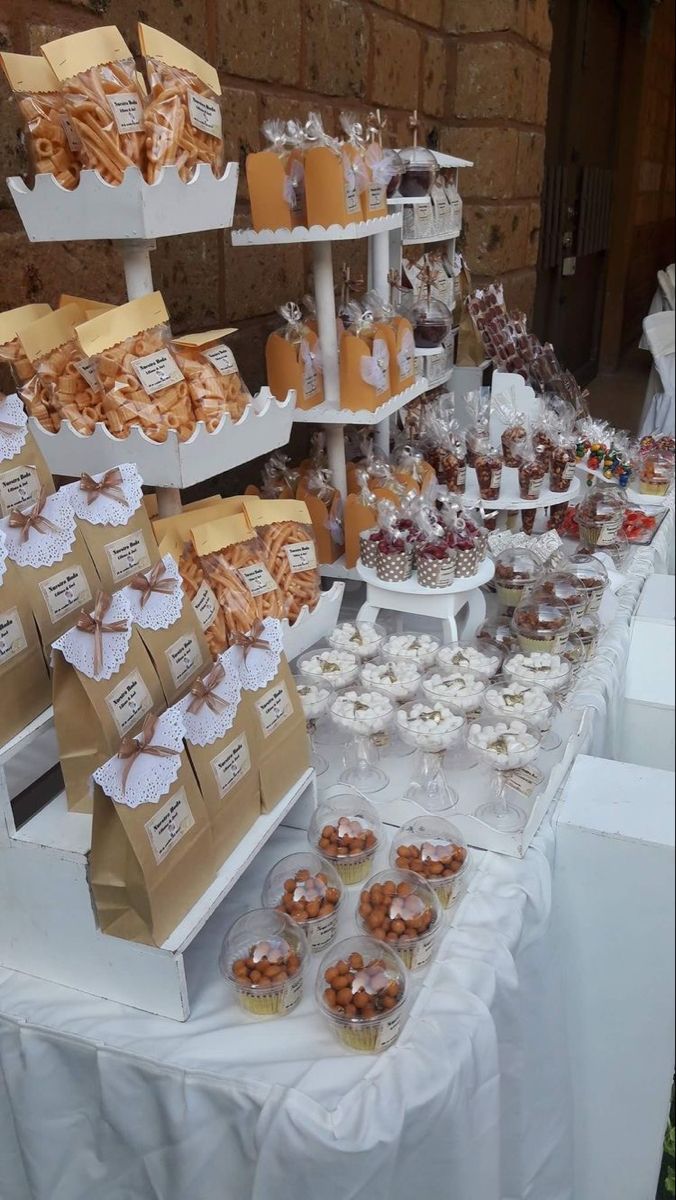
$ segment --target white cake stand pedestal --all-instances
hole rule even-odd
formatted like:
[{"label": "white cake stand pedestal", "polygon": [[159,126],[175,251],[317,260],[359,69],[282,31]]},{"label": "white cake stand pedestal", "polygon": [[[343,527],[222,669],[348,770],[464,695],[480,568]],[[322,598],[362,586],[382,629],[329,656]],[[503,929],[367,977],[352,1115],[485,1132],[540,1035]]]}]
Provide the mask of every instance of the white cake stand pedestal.
[{"label": "white cake stand pedestal", "polygon": [[442,623],[444,641],[452,645],[459,640],[457,616],[464,610],[461,627],[463,640],[471,639],[483,623],[486,613],[486,603],[481,587],[492,579],[494,574],[494,561],[487,557],[473,576],[457,579],[448,588],[432,589],[421,587],[415,575],[409,580],[399,583],[393,583],[380,580],[373,569],[367,568],[359,561],[356,569],[359,576],[366,584],[366,599],[358,614],[357,621],[376,622],[379,612],[383,609],[402,614],[406,613],[439,619]]}]

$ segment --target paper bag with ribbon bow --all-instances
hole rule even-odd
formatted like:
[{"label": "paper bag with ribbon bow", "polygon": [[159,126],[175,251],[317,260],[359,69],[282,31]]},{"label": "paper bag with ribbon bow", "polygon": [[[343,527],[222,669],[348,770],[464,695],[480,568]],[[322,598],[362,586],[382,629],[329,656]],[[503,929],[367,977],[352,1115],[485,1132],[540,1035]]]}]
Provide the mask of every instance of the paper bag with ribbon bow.
[{"label": "paper bag with ribbon bow", "polygon": [[94,776],[92,843],[89,864],[90,890],[100,929],[105,933],[139,943],[160,946],[204,892],[216,874],[209,818],[183,744],[184,729],[181,711],[175,708],[157,714],[149,713],[137,735],[125,737]]},{"label": "paper bag with ribbon bow", "polygon": [[186,729],[185,738],[189,756],[208,812],[217,870],[232,852],[260,814],[260,787],[256,754],[256,738],[255,715],[249,694],[241,688],[236,650],[229,650],[219,657],[208,672],[198,678],[180,704]]},{"label": "paper bag with ribbon bow", "polygon": [[74,625],[55,642],[53,649],[53,697],[55,725],[69,808],[79,811],[92,811],[92,774],[118,745],[122,737],[135,735],[150,710],[165,706],[163,691],[152,662],[133,624],[130,606],[124,590],[112,595],[99,591],[94,602],[81,609]]},{"label": "paper bag with ribbon bow", "polygon": [[340,367],[341,407],[354,411],[374,411],[388,400],[391,394],[390,369],[390,353],[387,342],[378,330],[371,310],[362,310],[358,304],[352,303],[346,306],[346,315],[349,325],[341,342]]},{"label": "paper bag with ribbon bow", "polygon": [[284,326],[270,334],[266,343],[266,366],[268,385],[278,401],[284,401],[289,390],[295,389],[297,407],[305,410],[318,406],[324,399],[322,365],[317,334],[305,323],[300,307],[292,301],[280,307],[279,311],[285,322]]},{"label": "paper bag with ribbon bow", "polygon": [[211,653],[198,616],[184,592],[178,566],[168,553],[150,569],[133,576],[124,591],[129,603],[133,622],[159,676],[167,703],[172,704],[185,694],[200,673],[207,669],[211,661]]},{"label": "paper bag with ribbon bow", "polygon": [[5,538],[0,534],[0,745],[4,745],[44,711],[51,704],[51,684],[30,607],[24,594],[17,569],[7,557]]},{"label": "paper bag with ribbon bow", "polygon": [[0,396],[0,517],[5,517],[15,508],[36,502],[43,487],[49,495],[54,491],[53,479],[45,461],[28,427],[28,420],[22,404],[16,395]]},{"label": "paper bag with ribbon bow", "polygon": [[308,226],[318,225],[327,228],[332,224],[345,225],[362,220],[362,208],[357,174],[347,146],[325,132],[321,116],[311,111],[305,126],[305,182]]},{"label": "paper bag with ribbon bow", "polygon": [[156,565],[160,557],[155,536],[143,501],[141,476],[133,463],[124,463],[119,466],[94,475],[83,473],[79,480],[62,488],[76,516],[78,528],[87,546],[105,590],[112,591],[127,583],[132,576]]}]

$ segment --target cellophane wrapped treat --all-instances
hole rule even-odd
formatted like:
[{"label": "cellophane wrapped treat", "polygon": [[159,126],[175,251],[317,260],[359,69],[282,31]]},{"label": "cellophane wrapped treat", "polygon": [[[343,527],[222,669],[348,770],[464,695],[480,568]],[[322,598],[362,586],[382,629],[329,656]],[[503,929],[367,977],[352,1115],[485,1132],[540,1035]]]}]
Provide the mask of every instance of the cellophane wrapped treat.
[{"label": "cellophane wrapped treat", "polygon": [[302,409],[309,409],[321,403],[324,398],[322,364],[317,334],[304,322],[301,310],[293,301],[281,306],[279,311],[285,322],[282,328],[271,333],[266,342],[266,365],[269,388],[278,401],[284,401],[289,390],[295,389],[297,396],[297,406]]},{"label": "cellophane wrapped treat", "polygon": [[319,225],[327,228],[333,224],[345,225],[362,220],[362,209],[357,178],[353,160],[346,146],[324,131],[321,115],[311,111],[305,125],[305,173],[307,216],[308,225]]},{"label": "cellophane wrapped treat", "polygon": [[391,177],[391,163],[377,142],[367,144],[365,131],[357,116],[350,112],[342,112],[340,116],[340,122],[346,137],[344,150],[351,158],[360,199],[363,219],[368,220],[387,215],[387,185]]},{"label": "cellophane wrapped treat", "polygon": [[469,392],[466,398],[466,406],[470,423],[466,433],[467,465],[476,467],[476,458],[487,451],[489,446],[489,392],[482,389]]},{"label": "cellophane wrapped treat", "polygon": [[201,163],[209,165],[216,176],[222,175],[224,160],[221,105],[221,88],[217,71],[193,52],[165,34],[139,22],[139,40],[145,61],[150,93],[145,109],[144,122],[146,149],[146,178],[153,183],[166,165],[177,165],[180,177],[185,181],[190,180]]},{"label": "cellophane wrapped treat", "polygon": [[362,310],[358,303],[354,302],[347,305],[349,324],[340,345],[340,375],[341,407],[356,411],[373,411],[388,400],[391,394],[390,371],[390,353],[387,341],[369,309]]},{"label": "cellophane wrapped treat", "polygon": [[32,387],[27,391],[32,407],[24,399],[29,411],[48,429],[52,428],[51,420],[45,404],[41,383],[36,374],[32,363],[26,354],[20,340],[19,334],[34,322],[49,314],[52,310],[49,304],[30,304],[0,314],[0,363],[5,363],[9,367],[16,390],[20,391],[32,382]]},{"label": "cellophane wrapped treat", "polygon": [[145,161],[144,107],[146,98],[142,90],[132,54],[118,30],[113,25],[76,33],[43,45],[42,52],[59,80],[67,112],[74,134],[79,140],[79,154],[83,168],[96,170],[106,182],[116,185],[122,183],[126,168],[133,166],[143,170]]},{"label": "cellophane wrapped treat", "polygon": [[185,511],[172,517],[159,519],[154,522],[154,529],[161,556],[170,554],[178,566],[183,588],[195,611],[213,656],[220,654],[229,644],[225,614],[206,578],[203,567],[192,540],[192,529],[201,522],[220,516],[219,501],[214,499],[213,506],[206,505],[199,510]]},{"label": "cellophane wrapped treat", "polygon": [[[68,420],[78,433],[88,436],[92,434],[97,423],[102,420],[101,402],[103,395],[94,364],[82,351],[76,332],[76,326],[84,321],[88,314],[82,303],[72,303],[62,307],[33,323],[19,335],[26,357],[32,362],[39,388],[30,381],[21,391],[27,410],[39,419],[43,427],[58,431],[63,420]],[[109,306],[95,305],[91,311],[97,308],[107,310]]]},{"label": "cellophane wrapped treat", "polygon": [[290,457],[281,451],[274,451],[262,466],[261,497],[265,499],[295,499],[300,477],[299,470],[292,466]]},{"label": "cellophane wrapped treat", "polygon": [[299,501],[263,501],[253,497],[245,497],[244,506],[250,523],[256,531],[264,548],[267,569],[281,591],[283,604],[283,615],[293,624],[304,608],[313,609],[319,600],[321,583],[312,524],[307,505]]},{"label": "cellophane wrapped treat", "polygon": [[71,190],[78,186],[80,166],[77,150],[77,141],[66,113],[58,79],[47,61],[41,55],[1,54],[0,59],[19,109],[31,172],[35,175],[51,174],[62,187]]},{"label": "cellophane wrapped treat", "polygon": [[318,560],[322,564],[334,562],[341,554],[345,542],[342,501],[340,493],[333,483],[330,469],[315,466],[303,476],[298,486],[297,499],[307,505],[312,524]]},{"label": "cellophane wrapped treat", "polygon": [[126,438],[133,426],[139,426],[151,441],[165,442],[169,430],[174,430],[182,442],[194,431],[195,422],[187,383],[172,353],[168,314],[161,293],[155,292],[130,302],[78,326],[77,333],[82,350],[94,362],[102,393],[100,405],[103,420],[114,437]]},{"label": "cellophane wrapped treat", "polygon": [[501,446],[505,466],[515,468],[520,466],[528,449],[529,443],[529,433],[526,415],[518,410],[514,395],[494,395],[492,399],[492,405],[504,427],[501,434]]},{"label": "cellophane wrapped treat", "polygon": [[233,644],[237,636],[248,633],[258,622],[268,617],[281,618],[284,614],[284,596],[270,570],[267,549],[243,514],[201,522],[192,530],[192,539],[206,579],[214,594],[224,615],[229,644]]},{"label": "cellophane wrapped treat", "polygon": [[305,208],[304,129],[296,122],[285,123],[280,119],[270,119],[261,126],[262,133],[269,145],[266,149],[247,155],[246,164],[246,173],[251,209],[252,226],[255,230],[288,228],[304,224],[306,217]]},{"label": "cellophane wrapped treat", "polygon": [[220,329],[202,333],[182,335],[173,339],[171,349],[174,357],[185,379],[195,421],[203,421],[208,432],[213,432],[220,424],[225,415],[235,422],[239,421],[252,400],[251,395],[241,377],[234,355],[223,339],[234,329]]}]

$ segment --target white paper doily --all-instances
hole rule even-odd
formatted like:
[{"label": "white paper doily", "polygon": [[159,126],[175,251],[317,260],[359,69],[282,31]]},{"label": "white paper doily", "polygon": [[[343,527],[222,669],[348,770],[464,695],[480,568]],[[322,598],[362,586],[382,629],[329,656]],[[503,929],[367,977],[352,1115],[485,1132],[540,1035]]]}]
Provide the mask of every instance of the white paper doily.
[{"label": "white paper doily", "polygon": [[[58,649],[69,663],[88,678],[99,680],[108,680],[121,669],[126,659],[132,631],[131,613],[124,591],[113,594],[110,605],[103,618],[103,624],[125,620],[127,627],[125,632],[104,632],[101,637],[102,653],[102,669],[98,674],[94,673],[95,634],[80,630],[75,625],[53,643],[53,649]],[[87,610],[93,612],[93,608]]]},{"label": "white paper doily", "polygon": [[[122,482],[118,485],[127,502],[127,506],[103,493],[89,493],[83,489],[79,480],[60,489],[67,497],[78,519],[93,525],[125,526],[142,502],[142,479],[134,463],[123,463],[116,469],[120,474]],[[90,477],[99,483],[108,472],[100,472]],[[90,504],[89,499],[93,494],[94,498]]]},{"label": "white paper doily", "polygon": [[[144,753],[137,754],[129,769],[125,787],[123,780],[128,761],[117,754],[111,758],[94,773],[93,777],[110,799],[133,809],[143,804],[156,804],[167,792],[178,776],[183,748],[184,726],[179,706],[174,706],[160,715],[157,719],[150,745],[166,748],[175,752],[168,756]],[[141,734],[134,739],[138,745],[142,738]]]},{"label": "white paper doily", "polygon": [[[10,460],[21,451],[26,441],[27,433],[27,416],[17,395],[7,395],[0,403],[0,462]],[[15,431],[7,432],[2,430],[2,422],[17,427]]]},{"label": "white paper doily", "polygon": [[[27,539],[23,541],[23,528],[10,526],[11,516],[2,519],[0,527],[5,533],[7,540],[8,555],[17,565],[38,568],[51,565],[62,560],[72,547],[76,534],[75,515],[66,498],[60,491],[53,495],[47,497],[41,515],[56,527],[57,532],[48,531],[41,533],[31,526]],[[25,505],[14,511],[26,513],[33,509],[34,505]]]},{"label": "white paper doily", "polygon": [[[183,713],[186,735],[186,739],[189,743],[203,747],[212,743],[225,735],[232,726],[239,706],[242,686],[239,673],[238,656],[237,650],[232,648],[217,657],[216,663],[220,663],[224,671],[224,679],[214,687],[214,694],[226,702],[226,706],[222,712],[213,713],[205,701],[197,713],[190,713],[188,710],[195,697],[192,691],[178,703]],[[201,677],[205,680],[210,672]]]},{"label": "white paper doily", "polygon": [[268,649],[249,649],[245,656],[244,649],[237,646],[231,648],[238,669],[242,687],[247,690],[255,691],[271,682],[279,670],[280,659],[283,648],[282,626],[279,620],[267,617],[263,622],[263,630],[260,637],[268,643]]},{"label": "white paper doily", "polygon": [[7,549],[7,544],[4,532],[0,529],[0,584],[1,584],[6,571]]},{"label": "white paper doily", "polygon": [[488,540],[488,544],[491,555],[495,557],[505,549],[526,549],[532,552],[543,564],[561,549],[562,545],[561,539],[555,530],[549,530],[539,535],[529,535],[522,532],[513,533],[507,530],[490,533]]},{"label": "white paper doily", "polygon": [[[169,629],[181,616],[184,595],[177,565],[171,555],[165,555],[162,559],[165,569],[162,580],[170,579],[175,584],[171,593],[151,592],[144,606],[142,603],[143,593],[127,585],[124,589],[124,593],[127,598],[133,622],[145,630]],[[141,573],[148,578],[152,569]]]}]

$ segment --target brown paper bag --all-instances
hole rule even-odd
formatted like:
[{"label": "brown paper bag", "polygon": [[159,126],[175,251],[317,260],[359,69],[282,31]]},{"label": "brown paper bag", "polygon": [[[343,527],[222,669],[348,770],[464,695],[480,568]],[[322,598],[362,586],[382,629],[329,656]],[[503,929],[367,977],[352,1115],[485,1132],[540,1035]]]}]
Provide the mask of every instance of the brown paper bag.
[{"label": "brown paper bag", "polygon": [[[203,894],[215,875],[215,868],[208,814],[187,756],[183,750],[177,776],[162,794],[152,793],[153,800],[133,807],[109,798],[97,778],[94,789],[92,844],[89,860],[89,876],[92,898],[100,928],[105,933],[139,943],[160,946]],[[160,731],[154,741],[174,744]],[[149,758],[151,765],[165,760]]]},{"label": "brown paper bag", "polygon": [[172,557],[168,555],[152,569],[134,576],[125,590],[135,626],[150,656],[161,683],[167,704],[172,705],[188,691],[195,679],[209,667],[212,656],[199,619],[183,590],[178,568]]},{"label": "brown paper bag", "polygon": [[78,521],[78,526],[96,568],[104,590],[110,593],[125,584],[131,577],[156,565],[160,558],[158,546],[142,496],[142,480],[134,464],[124,463],[117,467],[92,476],[84,473],[80,480],[61,489],[68,499]]},{"label": "brown paper bag", "polygon": [[51,684],[31,611],[21,586],[19,573],[13,563],[5,558],[3,563],[0,549],[0,747],[14,737],[41,714],[51,703]]},{"label": "brown paper bag", "polygon": [[54,482],[46,463],[27,426],[27,418],[20,400],[15,396],[0,397],[0,517],[5,517],[16,508],[36,503],[43,487],[48,494],[54,493]]},{"label": "brown paper bag", "polygon": [[[53,651],[53,697],[55,725],[69,809],[91,812],[92,796],[91,775],[118,746],[122,737],[136,734],[150,711],[164,708],[163,691],[152,662],[137,631],[131,627],[129,608],[123,597],[113,598],[116,606],[125,605],[130,631],[126,654],[119,668],[108,678],[92,678],[65,658],[72,644],[72,635],[65,634]],[[105,633],[102,638],[105,652],[107,638]]]},{"label": "brown paper bag", "polygon": [[334,223],[342,226],[362,220],[362,208],[352,163],[349,156],[339,144],[330,139],[331,145],[323,145],[307,149],[305,155],[305,183],[308,226],[318,225],[327,228]]},{"label": "brown paper bag", "polygon": [[310,749],[302,705],[286,657],[282,653],[278,672],[270,683],[248,694],[254,713],[262,810],[269,813],[310,767]]},{"label": "brown paper bag", "polygon": [[260,786],[256,755],[257,735],[254,712],[249,693],[241,690],[236,665],[229,651],[216,660],[210,672],[194,685],[190,694],[182,703],[188,752],[209,816],[216,866],[220,867],[260,815]]},{"label": "brown paper bag", "polygon": [[391,395],[389,366],[390,358],[387,342],[372,325],[369,331],[347,330],[341,343],[340,358],[340,373],[341,407],[354,411],[374,411],[387,401]]}]

